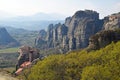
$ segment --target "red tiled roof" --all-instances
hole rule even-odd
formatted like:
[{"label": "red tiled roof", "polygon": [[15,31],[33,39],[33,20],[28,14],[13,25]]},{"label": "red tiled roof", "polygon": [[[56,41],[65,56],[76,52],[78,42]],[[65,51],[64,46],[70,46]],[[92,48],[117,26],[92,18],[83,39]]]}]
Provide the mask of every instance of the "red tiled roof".
[{"label": "red tiled roof", "polygon": [[24,67],[23,68],[28,66],[31,65],[31,62],[27,61],[28,62],[24,62],[23,65],[22,63],[20,67]]},{"label": "red tiled roof", "polygon": [[22,68],[20,68],[15,72],[17,75],[21,73],[24,68],[29,66],[30,64],[31,66],[31,62],[27,61],[28,62],[25,62],[19,66]]}]

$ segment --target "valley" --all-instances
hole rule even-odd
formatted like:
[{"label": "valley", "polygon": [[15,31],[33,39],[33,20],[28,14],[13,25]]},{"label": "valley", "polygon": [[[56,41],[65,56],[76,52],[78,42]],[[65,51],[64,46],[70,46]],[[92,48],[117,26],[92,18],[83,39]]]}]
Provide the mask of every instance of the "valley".
[{"label": "valley", "polygon": [[6,0],[1,0],[0,3],[0,80],[120,80],[120,4],[119,6],[120,1],[116,0],[113,1],[111,0],[105,2],[92,0],[93,1],[88,1],[80,0],[76,1],[72,0],[52,0],[54,1],[46,0]]}]

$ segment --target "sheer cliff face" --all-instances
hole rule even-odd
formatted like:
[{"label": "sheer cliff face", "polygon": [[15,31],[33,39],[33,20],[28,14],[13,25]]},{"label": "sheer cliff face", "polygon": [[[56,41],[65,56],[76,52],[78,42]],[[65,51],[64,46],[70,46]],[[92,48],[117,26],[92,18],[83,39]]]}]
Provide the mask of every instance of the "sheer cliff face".
[{"label": "sheer cliff face", "polygon": [[[90,36],[94,34],[100,30],[101,30],[101,21],[99,19],[99,15],[98,13],[94,11],[87,10],[85,11],[79,11],[75,13],[72,17],[70,22],[68,23],[70,24],[67,24],[68,28],[68,32],[67,36],[69,39],[69,49],[76,49],[83,48],[88,46],[88,40]],[[67,23],[67,21],[65,22]]]},{"label": "sheer cliff face", "polygon": [[0,28],[0,48],[9,47],[14,47],[19,45],[19,44],[16,40],[11,37],[5,28]]},{"label": "sheer cliff face", "polygon": [[120,41],[120,29],[116,29],[118,30],[105,30],[101,31],[94,35],[89,38],[89,45],[87,49],[90,50],[94,50],[99,49],[104,47],[112,42],[115,42]]},{"label": "sheer cliff face", "polygon": [[87,47],[89,42],[89,37],[97,32],[101,30],[102,26],[102,22],[103,21],[99,20],[99,14],[97,12],[89,10],[85,10],[87,11],[78,11],[71,17],[66,18],[65,22],[64,24],[60,24],[60,23],[55,25],[51,24],[52,25],[49,25],[47,33],[47,36],[45,42],[46,40],[46,44],[48,48],[60,48],[66,51],[82,48]]},{"label": "sheer cliff face", "polygon": [[112,42],[116,42],[120,40],[120,13],[115,13],[117,14],[113,14],[104,18],[103,20],[104,22],[102,31],[101,31],[89,38],[89,44],[88,48],[91,49],[99,49],[103,47],[104,47]]},{"label": "sheer cliff face", "polygon": [[104,18],[104,27],[102,27],[106,30],[112,30],[120,28],[120,13],[116,13],[116,14],[111,15]]}]

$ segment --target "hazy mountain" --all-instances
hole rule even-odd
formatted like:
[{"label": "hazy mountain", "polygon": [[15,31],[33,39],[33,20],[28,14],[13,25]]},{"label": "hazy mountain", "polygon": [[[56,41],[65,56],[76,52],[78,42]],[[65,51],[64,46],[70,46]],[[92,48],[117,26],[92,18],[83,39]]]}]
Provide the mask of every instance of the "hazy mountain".
[{"label": "hazy mountain", "polygon": [[10,35],[20,43],[20,45],[25,45],[34,46],[34,42],[36,37],[37,37],[38,33],[38,31],[31,31],[20,28],[15,28],[7,26],[2,26],[5,27]]},{"label": "hazy mountain", "polygon": [[[21,28],[29,30],[35,30],[46,29],[48,25],[52,23],[55,24],[61,22],[59,23],[63,23],[63,21],[65,17],[64,15],[54,13],[50,14],[42,13],[38,13],[34,15],[28,16],[22,16],[12,17],[11,19],[10,14],[7,14],[6,12],[2,18],[2,11],[0,14],[1,15],[0,18],[0,25],[3,26],[11,26],[17,28]],[[4,17],[6,15],[8,16]]]},{"label": "hazy mountain", "polygon": [[0,27],[0,48],[13,47],[19,46],[19,43],[9,34],[5,28]]},{"label": "hazy mountain", "polygon": [[22,28],[28,30],[36,30],[47,29],[47,26],[52,23],[54,24],[58,23],[62,23],[65,22],[61,20],[49,21],[45,20],[47,21],[0,21],[0,25],[3,26],[11,26],[15,28]]},{"label": "hazy mountain", "polygon": [[[15,34],[18,35],[19,34],[30,33],[31,31],[23,29],[24,28],[16,28],[8,26],[2,26],[5,27],[7,29],[8,33],[12,34],[11,35]],[[0,27],[2,27],[1,25]]]},{"label": "hazy mountain", "polygon": [[46,13],[38,13],[30,16],[20,16],[12,18],[9,18],[13,21],[52,21],[50,20],[54,21],[59,20],[64,20],[65,17],[67,17],[61,14],[53,13],[48,14]]}]

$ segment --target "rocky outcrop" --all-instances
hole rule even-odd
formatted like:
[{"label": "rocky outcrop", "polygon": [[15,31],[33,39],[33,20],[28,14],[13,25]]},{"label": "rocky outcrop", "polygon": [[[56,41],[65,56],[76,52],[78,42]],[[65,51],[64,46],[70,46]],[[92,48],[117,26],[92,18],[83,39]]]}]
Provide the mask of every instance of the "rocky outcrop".
[{"label": "rocky outcrop", "polygon": [[18,61],[16,66],[16,70],[15,74],[17,74],[17,75],[25,68],[30,65],[31,65],[34,60],[39,58],[39,50],[35,48],[32,48],[28,46],[21,46],[23,47],[19,48],[19,52],[18,50],[19,54]]},{"label": "rocky outcrop", "polygon": [[[38,44],[36,44],[40,46],[39,48],[44,45],[41,45],[44,43],[45,47],[49,49],[50,48],[56,48],[60,51],[57,52],[65,52],[70,51],[76,49],[81,49],[87,47],[89,44],[90,48],[93,44],[96,49],[97,49],[110,43],[113,41],[117,41],[119,37],[119,36],[116,32],[112,31],[105,31],[108,30],[115,30],[119,28],[120,28],[120,13],[113,14],[104,18],[105,19],[99,19],[99,13],[98,13],[95,11],[90,10],[86,10],[84,11],[78,11],[71,17],[66,18],[64,24],[60,24],[60,23],[55,25],[51,24],[49,25],[46,37],[47,38],[43,40],[39,40],[42,44]],[[89,37],[90,39],[90,43],[89,41]],[[98,45],[97,47],[94,45]],[[90,37],[93,36],[91,39]],[[115,39],[112,38],[116,37],[115,38]],[[101,31],[100,33],[98,32]]]},{"label": "rocky outcrop", "polygon": [[35,40],[35,46],[41,48],[42,49],[46,48],[46,41],[45,40],[47,33],[45,30],[41,30],[39,31],[39,35]]},{"label": "rocky outcrop", "polygon": [[113,14],[104,18],[104,24],[103,28],[106,30],[112,30],[120,28],[120,11],[119,13]]},{"label": "rocky outcrop", "polygon": [[20,45],[19,44],[15,39],[12,39],[14,38],[10,36],[10,35],[5,28],[0,28],[0,48],[13,47]]},{"label": "rocky outcrop", "polygon": [[[102,20],[99,20],[99,13],[98,13],[95,11],[90,10],[87,10],[83,11],[78,11],[71,17],[66,18],[65,22],[66,23],[62,24],[59,23],[55,25],[51,24],[50,24],[47,31],[47,35],[45,40],[44,41],[46,42],[47,48],[57,48],[62,49],[60,50],[64,52],[76,49],[83,48],[87,47],[89,42],[89,38],[90,36],[95,34],[96,33],[101,30],[102,26]],[[42,46],[41,44],[40,46]]]},{"label": "rocky outcrop", "polygon": [[89,38],[89,43],[88,50],[94,50],[99,49],[104,47],[112,42],[116,42],[120,40],[120,13],[117,13],[110,15],[104,18],[103,20],[104,24],[103,25],[103,29],[101,31]]},{"label": "rocky outcrop", "polygon": [[45,38],[47,34],[48,33],[44,30],[40,30],[39,33],[39,37],[43,39],[45,39]]},{"label": "rocky outcrop", "polygon": [[89,42],[88,50],[94,50],[99,49],[104,47],[112,42],[116,42],[120,40],[120,29],[116,30],[107,30],[101,31],[94,35],[90,37]]},{"label": "rocky outcrop", "polygon": [[68,26],[68,31],[67,36],[69,39],[69,50],[77,49],[82,48],[84,48],[88,46],[89,37],[92,35],[93,35],[99,31],[101,30],[102,24],[101,26],[102,21],[100,20],[99,19],[99,14],[97,12],[89,10],[85,10],[87,11],[79,11],[77,12],[73,15],[71,20]]},{"label": "rocky outcrop", "polygon": [[68,32],[67,28],[68,29],[64,24],[59,24],[61,23],[54,25],[49,25],[49,26],[47,34],[47,40],[46,38],[47,42],[48,48],[53,48],[59,46],[60,46],[61,42],[62,44],[63,38],[63,37],[67,35],[67,30]]}]

